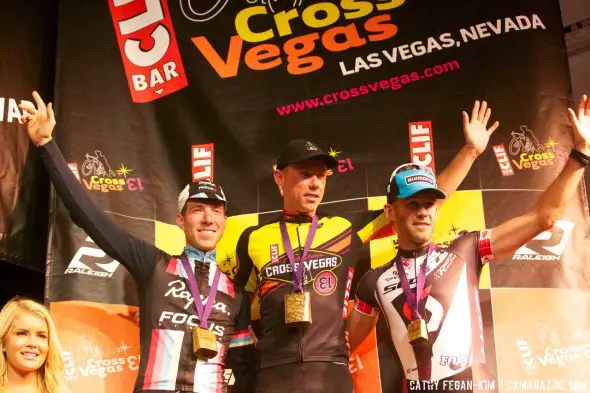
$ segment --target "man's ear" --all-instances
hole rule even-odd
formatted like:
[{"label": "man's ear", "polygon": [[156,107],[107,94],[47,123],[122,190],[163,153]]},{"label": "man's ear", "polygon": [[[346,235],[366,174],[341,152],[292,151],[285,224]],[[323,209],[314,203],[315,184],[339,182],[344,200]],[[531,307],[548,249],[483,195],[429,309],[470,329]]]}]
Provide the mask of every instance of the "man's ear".
[{"label": "man's ear", "polygon": [[390,224],[394,224],[395,222],[395,216],[394,205],[392,204],[385,204],[383,209],[388,221]]},{"label": "man's ear", "polygon": [[179,227],[184,231],[184,216],[180,214],[177,213],[176,218],[176,222]]},{"label": "man's ear", "polygon": [[281,170],[275,170],[274,173],[274,179],[279,189],[281,196],[284,196],[284,176]]}]

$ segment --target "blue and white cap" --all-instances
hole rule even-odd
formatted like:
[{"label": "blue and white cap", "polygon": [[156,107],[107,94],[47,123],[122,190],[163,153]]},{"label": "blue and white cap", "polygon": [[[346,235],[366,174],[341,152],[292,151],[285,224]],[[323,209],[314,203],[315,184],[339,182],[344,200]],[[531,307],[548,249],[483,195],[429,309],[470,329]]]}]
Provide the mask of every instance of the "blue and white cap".
[{"label": "blue and white cap", "polygon": [[402,199],[410,197],[422,191],[428,190],[433,192],[437,199],[446,199],[445,193],[439,189],[435,177],[430,168],[422,165],[414,164],[404,164],[395,169],[391,174],[387,188],[387,203],[392,203],[397,199]]},{"label": "blue and white cap", "polygon": [[183,189],[178,198],[178,213],[182,214],[182,212],[188,200],[195,199],[203,199],[222,202],[227,206],[227,200],[221,186],[217,185],[209,180],[202,180],[190,183]]}]

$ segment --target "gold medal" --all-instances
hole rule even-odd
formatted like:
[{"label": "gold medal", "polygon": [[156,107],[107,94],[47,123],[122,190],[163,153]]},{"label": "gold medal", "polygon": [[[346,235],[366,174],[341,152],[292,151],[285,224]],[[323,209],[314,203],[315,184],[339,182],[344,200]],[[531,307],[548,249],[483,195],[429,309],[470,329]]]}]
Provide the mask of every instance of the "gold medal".
[{"label": "gold medal", "polygon": [[199,327],[194,327],[192,331],[192,342],[193,352],[197,357],[207,359],[211,359],[217,355],[217,343],[215,334],[213,331]]},{"label": "gold medal", "polygon": [[424,343],[428,341],[428,333],[425,320],[421,318],[412,320],[408,326],[408,336],[409,340],[412,345],[419,345]]},{"label": "gold medal", "polygon": [[294,326],[304,324],[312,324],[310,292],[296,292],[285,295],[284,299],[285,303],[285,323],[290,326]]}]

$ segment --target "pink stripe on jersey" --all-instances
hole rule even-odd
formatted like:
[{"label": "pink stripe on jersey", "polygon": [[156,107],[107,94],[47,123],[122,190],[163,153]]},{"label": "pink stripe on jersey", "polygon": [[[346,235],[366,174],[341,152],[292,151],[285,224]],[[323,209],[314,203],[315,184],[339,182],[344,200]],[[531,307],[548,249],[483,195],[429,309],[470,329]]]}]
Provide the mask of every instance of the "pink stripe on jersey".
[{"label": "pink stripe on jersey", "polygon": [[184,331],[177,331],[161,329],[153,329],[151,345],[149,352],[149,356],[148,365],[144,379],[143,390],[175,390],[179,364],[180,354],[184,335]]}]

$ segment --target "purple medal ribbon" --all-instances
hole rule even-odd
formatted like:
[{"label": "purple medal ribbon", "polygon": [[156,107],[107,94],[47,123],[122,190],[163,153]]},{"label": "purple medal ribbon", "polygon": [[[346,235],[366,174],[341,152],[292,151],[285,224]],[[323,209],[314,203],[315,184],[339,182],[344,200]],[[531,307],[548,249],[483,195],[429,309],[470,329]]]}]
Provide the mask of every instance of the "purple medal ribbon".
[{"label": "purple medal ribbon", "polygon": [[206,305],[202,303],[199,290],[194,273],[186,256],[182,255],[181,260],[189,282],[189,286],[192,294],[199,319],[199,328],[208,329],[208,319],[212,309],[218,287],[221,271],[217,266],[216,269]]},{"label": "purple medal ribbon", "polygon": [[426,273],[428,260],[435,247],[432,243],[428,246],[428,251],[424,261],[421,265],[419,274],[417,278],[417,287],[416,298],[414,298],[413,293],[403,267],[402,258],[398,250],[398,255],[395,260],[397,270],[405,297],[412,314],[412,320],[420,319],[421,317],[419,310],[420,299],[425,283]]},{"label": "purple medal ribbon", "polygon": [[283,244],[289,261],[292,267],[293,273],[293,292],[303,292],[303,271],[304,263],[314,238],[318,223],[318,219],[316,215],[314,215],[311,222],[308,234],[303,252],[298,265],[295,265],[295,258],[288,234],[286,223],[283,217],[280,221],[280,227]]}]

